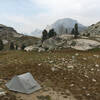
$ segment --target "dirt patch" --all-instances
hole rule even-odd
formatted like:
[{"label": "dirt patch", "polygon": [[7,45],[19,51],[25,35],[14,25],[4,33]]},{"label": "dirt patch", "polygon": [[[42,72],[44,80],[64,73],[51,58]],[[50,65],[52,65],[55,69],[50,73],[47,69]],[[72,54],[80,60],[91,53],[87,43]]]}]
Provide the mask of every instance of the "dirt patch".
[{"label": "dirt patch", "polygon": [[64,95],[63,93],[63,95],[59,92],[58,94],[55,90],[54,92],[51,88],[46,88],[44,89],[43,89],[34,93],[29,95],[21,94],[20,93],[16,94],[17,99],[20,100],[20,99],[23,100],[34,100],[32,99],[37,100],[76,100],[72,94],[68,91],[67,90],[68,95]]},{"label": "dirt patch", "polygon": [[[66,90],[69,90],[72,95],[78,100],[100,100],[100,58],[100,51],[90,51],[84,52],[72,50],[68,49],[68,50],[45,52],[40,53],[32,52],[28,53],[24,52],[13,51],[0,53],[0,78],[8,81],[9,80],[14,76],[20,74],[22,74],[28,72],[32,73],[33,76],[43,88],[46,87],[50,87],[55,91],[58,93],[61,92],[61,94],[67,96]],[[40,94],[37,96],[41,96],[41,92],[37,92]],[[43,95],[43,96],[47,96],[48,94],[47,95]],[[29,96],[25,96],[26,98]]]}]

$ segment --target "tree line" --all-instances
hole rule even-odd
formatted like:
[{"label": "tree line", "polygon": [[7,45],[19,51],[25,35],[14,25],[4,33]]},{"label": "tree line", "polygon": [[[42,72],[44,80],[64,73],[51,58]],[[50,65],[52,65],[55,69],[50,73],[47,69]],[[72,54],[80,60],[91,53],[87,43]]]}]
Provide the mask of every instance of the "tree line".
[{"label": "tree line", "polygon": [[48,39],[57,35],[54,29],[51,29],[51,31],[50,29],[48,33],[47,30],[43,30],[42,35],[42,42],[43,42]]},{"label": "tree line", "polygon": [[[54,29],[49,30],[49,31],[48,33],[46,29],[44,29],[42,33],[42,42],[43,42],[48,39],[57,35],[57,34]],[[74,27],[71,32],[71,35],[74,35],[74,38],[77,38],[79,34],[78,28],[78,24],[76,23],[74,26]],[[64,28],[62,26],[60,29],[61,32],[60,33],[62,34]],[[67,34],[68,33],[68,29],[66,27],[65,33]]]}]

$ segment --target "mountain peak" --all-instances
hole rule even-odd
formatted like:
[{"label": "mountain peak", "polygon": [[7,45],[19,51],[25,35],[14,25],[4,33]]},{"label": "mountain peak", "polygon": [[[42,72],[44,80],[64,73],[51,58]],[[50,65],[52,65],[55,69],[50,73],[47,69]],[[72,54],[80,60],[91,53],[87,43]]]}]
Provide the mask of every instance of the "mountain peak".
[{"label": "mountain peak", "polygon": [[[69,18],[62,18],[64,19],[60,19],[55,22],[51,25],[47,26],[46,29],[46,30],[50,29],[49,30],[52,28],[55,29],[55,30],[58,34],[65,33],[67,28],[68,32],[69,33],[70,33],[72,29],[73,27],[74,29],[74,25],[77,23],[79,27],[79,31],[84,31],[82,30],[86,29],[86,26],[83,25],[78,22],[77,20]],[[63,32],[62,33],[62,31],[63,31]]]}]

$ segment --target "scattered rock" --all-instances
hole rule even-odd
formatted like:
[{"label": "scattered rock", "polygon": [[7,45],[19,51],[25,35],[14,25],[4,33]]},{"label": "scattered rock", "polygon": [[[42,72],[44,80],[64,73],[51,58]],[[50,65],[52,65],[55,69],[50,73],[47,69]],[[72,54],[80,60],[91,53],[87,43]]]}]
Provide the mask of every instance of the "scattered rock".
[{"label": "scattered rock", "polygon": [[79,56],[78,52],[77,54],[76,52],[75,56]]},{"label": "scattered rock", "polygon": [[51,64],[55,61],[49,61],[50,65]]},{"label": "scattered rock", "polygon": [[29,46],[24,49],[24,50],[28,52],[29,51],[37,51],[39,47],[38,48],[35,44],[34,46]]},{"label": "scattered rock", "polygon": [[53,72],[57,70],[55,69],[57,68],[53,67],[51,69]]},{"label": "scattered rock", "polygon": [[75,67],[71,65],[66,67],[69,69],[73,69]]},{"label": "scattered rock", "polygon": [[92,79],[93,82],[96,82],[96,79]]},{"label": "scattered rock", "polygon": [[39,49],[38,47],[38,52],[44,52],[45,50],[45,49],[40,47]]},{"label": "scattered rock", "polygon": [[7,92],[2,88],[0,88],[0,96],[2,96],[6,95]]},{"label": "scattered rock", "polygon": [[70,87],[73,87],[74,85],[75,84],[71,84]]},{"label": "scattered rock", "polygon": [[83,60],[87,60],[87,58],[83,58]]},{"label": "scattered rock", "polygon": [[94,57],[99,58],[99,55],[93,55]]},{"label": "scattered rock", "polygon": [[43,65],[41,64],[41,63],[37,65],[39,66]]},{"label": "scattered rock", "polygon": [[96,63],[95,67],[99,67],[98,63],[97,65]]},{"label": "scattered rock", "polygon": [[92,68],[91,71],[94,71],[94,68]]}]

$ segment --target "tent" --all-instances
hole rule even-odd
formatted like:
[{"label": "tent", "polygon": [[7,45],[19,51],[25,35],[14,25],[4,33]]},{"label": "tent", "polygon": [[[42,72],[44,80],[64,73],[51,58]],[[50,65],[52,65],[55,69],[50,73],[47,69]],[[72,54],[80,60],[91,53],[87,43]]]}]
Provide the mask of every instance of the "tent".
[{"label": "tent", "polygon": [[41,89],[40,85],[37,83],[31,74],[32,73],[24,73],[26,74],[19,75],[12,78],[6,85],[9,90],[15,91],[28,94],[32,93],[40,89]]}]

